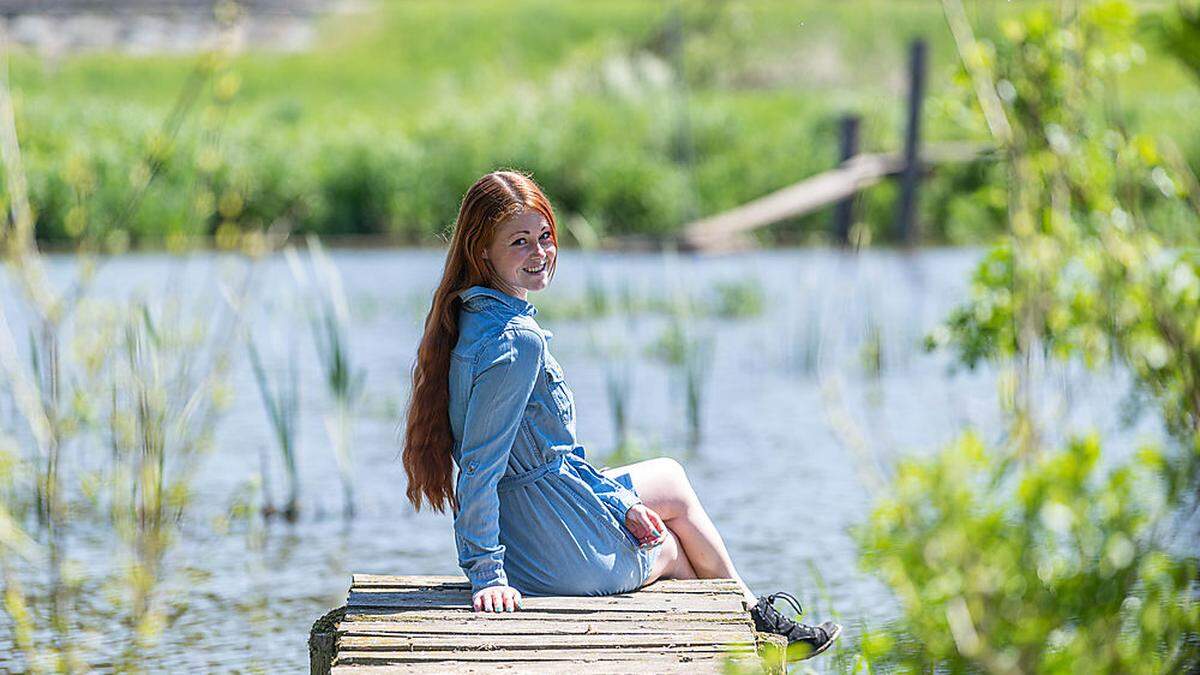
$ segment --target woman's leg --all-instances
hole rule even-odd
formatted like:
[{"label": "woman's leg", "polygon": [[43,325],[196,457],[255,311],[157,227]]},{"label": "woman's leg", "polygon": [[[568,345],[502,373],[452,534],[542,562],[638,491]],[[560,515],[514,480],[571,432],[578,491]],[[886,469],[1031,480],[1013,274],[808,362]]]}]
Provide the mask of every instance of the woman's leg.
[{"label": "woman's leg", "polygon": [[664,578],[726,578],[735,580],[741,588],[747,601],[752,604],[757,600],[737,573],[722,538],[701,504],[682,466],[672,458],[657,458],[610,470],[606,473],[628,473],[635,489],[644,503],[659,514],[669,530],[668,536],[651,571],[648,581]]}]

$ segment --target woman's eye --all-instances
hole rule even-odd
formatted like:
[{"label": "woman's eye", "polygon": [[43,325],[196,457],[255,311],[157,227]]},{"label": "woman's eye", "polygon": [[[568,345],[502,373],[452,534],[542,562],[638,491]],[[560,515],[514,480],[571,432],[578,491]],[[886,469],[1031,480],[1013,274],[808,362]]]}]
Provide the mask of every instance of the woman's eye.
[{"label": "woman's eye", "polygon": [[521,237],[514,241],[511,245],[517,246],[518,245],[524,245],[526,242],[525,238]]},{"label": "woman's eye", "polygon": [[544,240],[550,239],[550,232],[548,231],[544,231],[546,232],[543,232],[540,238]]}]

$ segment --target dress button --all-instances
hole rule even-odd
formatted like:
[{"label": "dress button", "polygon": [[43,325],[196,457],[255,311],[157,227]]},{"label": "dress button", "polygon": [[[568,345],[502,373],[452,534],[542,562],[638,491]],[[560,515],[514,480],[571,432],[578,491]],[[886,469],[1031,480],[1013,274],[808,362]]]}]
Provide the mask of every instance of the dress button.
[{"label": "dress button", "polygon": [[467,467],[467,473],[471,474],[475,473],[476,469],[476,463],[474,462],[470,462]]}]

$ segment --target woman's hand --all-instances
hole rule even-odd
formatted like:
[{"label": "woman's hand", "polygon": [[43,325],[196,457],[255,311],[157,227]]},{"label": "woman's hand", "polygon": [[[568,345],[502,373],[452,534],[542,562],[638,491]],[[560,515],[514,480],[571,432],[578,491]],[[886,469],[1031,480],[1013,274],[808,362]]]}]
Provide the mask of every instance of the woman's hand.
[{"label": "woman's hand", "polygon": [[473,596],[473,605],[474,611],[495,612],[512,612],[520,608],[521,598],[520,592],[510,586],[490,586],[475,592]]},{"label": "woman's hand", "polygon": [[653,510],[642,504],[636,504],[627,511],[625,520],[627,528],[639,541],[643,547],[649,547],[656,546],[665,540],[667,529],[661,517]]}]

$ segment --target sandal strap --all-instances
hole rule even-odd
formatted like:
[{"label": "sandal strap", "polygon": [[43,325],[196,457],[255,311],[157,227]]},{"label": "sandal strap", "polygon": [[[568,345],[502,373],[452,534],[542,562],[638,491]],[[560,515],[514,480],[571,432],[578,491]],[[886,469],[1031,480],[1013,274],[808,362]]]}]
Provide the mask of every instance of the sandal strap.
[{"label": "sandal strap", "polygon": [[773,604],[776,598],[782,598],[788,601],[794,608],[798,616],[804,614],[803,609],[799,601],[791,594],[787,592],[781,591],[768,595],[768,603]]}]

